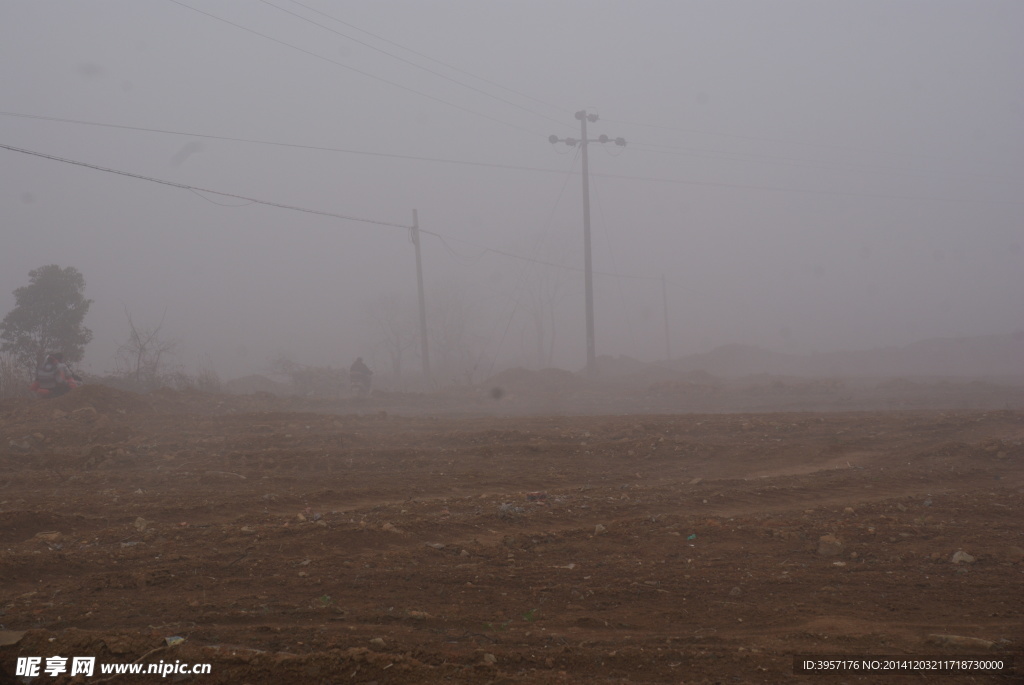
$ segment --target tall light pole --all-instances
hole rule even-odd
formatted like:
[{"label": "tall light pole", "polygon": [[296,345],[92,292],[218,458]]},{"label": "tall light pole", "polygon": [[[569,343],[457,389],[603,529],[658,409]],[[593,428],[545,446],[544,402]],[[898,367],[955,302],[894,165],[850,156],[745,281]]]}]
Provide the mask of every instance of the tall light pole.
[{"label": "tall light pole", "polygon": [[595,139],[587,139],[587,122],[595,123],[599,116],[582,110],[575,113],[575,118],[581,122],[581,138],[577,140],[572,138],[559,139],[556,135],[549,136],[549,142],[553,144],[563,142],[571,146],[582,145],[582,176],[584,237],[585,280],[587,358],[586,371],[592,375],[596,369],[596,355],[594,317],[592,262],[590,219],[590,206],[588,144],[592,142],[607,143],[612,142],[619,146],[626,146],[625,138],[620,137],[613,140],[603,134]]}]

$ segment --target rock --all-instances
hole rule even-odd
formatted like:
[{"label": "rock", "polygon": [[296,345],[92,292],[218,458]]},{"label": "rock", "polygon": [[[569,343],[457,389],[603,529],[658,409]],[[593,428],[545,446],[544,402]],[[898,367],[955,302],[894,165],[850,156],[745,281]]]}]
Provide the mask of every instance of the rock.
[{"label": "rock", "polygon": [[1002,561],[1013,563],[1019,563],[1024,561],[1024,548],[1014,545],[1010,545],[999,549],[996,553],[996,557]]},{"label": "rock", "polygon": [[979,638],[967,637],[955,635],[937,634],[932,634],[928,636],[927,641],[932,644],[971,648],[989,649],[993,647],[995,642]]},{"label": "rock", "polygon": [[22,631],[2,630],[0,633],[0,647],[15,645],[23,638],[27,631]]},{"label": "rock", "polygon": [[483,663],[485,664],[492,665],[496,664],[497,659],[495,655],[491,653],[485,653],[483,656]]},{"label": "rock", "polygon": [[594,531],[594,535],[598,535],[603,533],[607,530],[605,526],[601,524],[597,524],[595,527]]},{"label": "rock", "polygon": [[46,542],[57,542],[62,541],[63,537],[62,533],[55,531],[48,531],[46,532],[41,532],[36,534],[35,537],[36,538]]},{"label": "rock", "polygon": [[370,640],[370,644],[375,647],[382,648],[386,648],[386,643],[383,639],[378,637],[379,638],[374,638]]},{"label": "rock", "polygon": [[141,517],[137,517],[133,525],[137,530],[141,532],[145,532],[149,524],[150,523]]},{"label": "rock", "polygon": [[72,418],[96,419],[100,413],[91,405],[87,405],[71,411]]},{"label": "rock", "polygon": [[829,534],[820,537],[817,550],[817,554],[821,556],[837,556],[843,553],[843,542],[833,535]]},{"label": "rock", "polygon": [[737,586],[734,586],[729,592],[729,596],[735,597],[739,596],[742,592],[741,588]]},{"label": "rock", "polygon": [[977,559],[975,557],[961,550],[956,551],[951,558],[951,562],[955,564],[965,563],[970,564],[974,563]]}]

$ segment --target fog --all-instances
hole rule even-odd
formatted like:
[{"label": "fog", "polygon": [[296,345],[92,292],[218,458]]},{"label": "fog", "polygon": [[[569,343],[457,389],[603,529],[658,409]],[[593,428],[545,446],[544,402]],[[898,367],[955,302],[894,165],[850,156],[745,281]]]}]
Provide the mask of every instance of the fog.
[{"label": "fog", "polygon": [[[597,353],[656,360],[740,342],[800,354],[906,344],[933,337],[1008,333],[1024,325],[1024,79],[1024,3],[991,1],[729,2],[468,1],[300,2],[118,1],[101,2],[7,2],[0,6],[0,145],[0,170],[3,246],[0,250],[0,315],[9,311],[30,270],[49,263],[81,270],[93,304],[85,323],[95,332],[82,368],[106,373],[132,319],[178,342],[175,363],[231,377],[264,372],[281,353],[304,364],[346,366],[359,354],[380,369],[390,364],[376,321],[393,312],[403,330],[415,331],[416,265],[408,228],[418,211],[433,360],[445,378],[482,378],[506,365],[582,367],[585,361],[581,163],[577,148],[547,138],[581,137],[577,110],[599,115],[587,135],[623,137],[628,145],[589,144]],[[418,369],[416,346],[405,351],[404,370]]]}]

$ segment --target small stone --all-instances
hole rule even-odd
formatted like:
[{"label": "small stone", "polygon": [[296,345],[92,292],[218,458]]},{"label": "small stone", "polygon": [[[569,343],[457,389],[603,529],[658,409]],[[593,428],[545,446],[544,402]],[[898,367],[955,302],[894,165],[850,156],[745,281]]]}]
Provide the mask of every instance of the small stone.
[{"label": "small stone", "polygon": [[1003,561],[1011,563],[1019,563],[1024,561],[1024,549],[1018,546],[1010,545],[1000,549],[997,553],[997,557]]},{"label": "small stone", "polygon": [[951,558],[951,562],[955,564],[965,563],[970,564],[974,563],[977,559],[975,557],[961,550],[956,551]]},{"label": "small stone", "polygon": [[375,647],[382,648],[386,648],[386,643],[383,639],[378,637],[379,638],[374,638],[370,640],[370,644]]},{"label": "small stone", "polygon": [[743,593],[742,592],[741,588],[737,586],[734,586],[729,592],[729,596],[736,597]]},{"label": "small stone", "polygon": [[988,649],[994,647],[994,642],[984,639],[954,635],[940,634],[933,634],[928,636],[927,641],[933,644],[972,648],[977,648]]},{"label": "small stone", "polygon": [[837,556],[841,554],[843,550],[843,543],[833,535],[829,534],[820,537],[817,552],[821,556]]},{"label": "small stone", "polygon": [[483,663],[489,665],[495,665],[497,660],[495,655],[491,653],[485,653],[483,656]]},{"label": "small stone", "polygon": [[597,524],[595,527],[594,532],[595,535],[599,535],[603,533],[607,530],[605,526],[601,524]]},{"label": "small stone", "polygon": [[142,517],[138,517],[134,522],[134,526],[138,531],[143,532],[148,528],[149,522]]}]

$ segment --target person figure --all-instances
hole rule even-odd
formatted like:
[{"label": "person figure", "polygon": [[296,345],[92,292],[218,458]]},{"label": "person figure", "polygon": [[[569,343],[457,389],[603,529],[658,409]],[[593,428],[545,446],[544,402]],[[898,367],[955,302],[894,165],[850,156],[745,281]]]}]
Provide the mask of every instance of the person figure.
[{"label": "person figure", "polygon": [[30,387],[40,398],[51,398],[60,396],[77,387],[79,379],[64,362],[63,353],[56,352],[48,355],[41,365],[37,367],[35,380]]},{"label": "person figure", "polygon": [[350,368],[350,382],[356,391],[357,395],[364,396],[369,393],[371,382],[372,372],[360,356],[357,358]]}]

